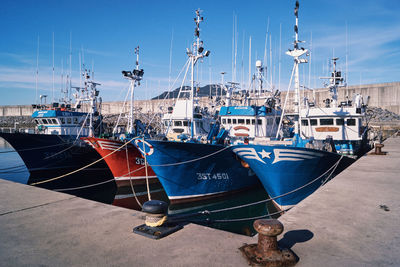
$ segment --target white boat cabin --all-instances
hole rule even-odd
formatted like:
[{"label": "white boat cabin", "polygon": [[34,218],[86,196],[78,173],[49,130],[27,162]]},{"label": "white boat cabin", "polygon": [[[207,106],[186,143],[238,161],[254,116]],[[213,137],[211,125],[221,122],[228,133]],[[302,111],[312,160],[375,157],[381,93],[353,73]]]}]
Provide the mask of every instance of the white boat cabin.
[{"label": "white boat cabin", "polygon": [[[302,109],[300,114],[301,122],[301,133],[305,138],[314,137],[315,140],[325,140],[328,136],[332,136],[333,140],[340,141],[347,141],[351,140],[355,141],[362,140],[364,131],[364,128],[362,124],[362,119],[364,115],[361,110],[354,107],[342,107],[340,108],[318,108]],[[358,109],[360,113],[356,113]]]},{"label": "white boat cabin", "polygon": [[221,124],[225,129],[230,130],[229,134],[232,139],[242,139],[246,138],[253,139],[257,137],[265,137],[270,138],[275,136],[278,129],[280,118],[280,111],[262,106],[224,106],[220,108],[220,113]]},{"label": "white boat cabin", "polygon": [[209,115],[206,111],[198,106],[192,107],[191,101],[186,99],[180,99],[176,101],[174,106],[169,108],[167,113],[163,114],[162,121],[166,134],[167,138],[170,140],[178,140],[186,137],[189,138],[192,133],[192,124],[191,119],[193,114],[193,136],[196,137],[206,136],[210,130],[210,124],[214,121]]},{"label": "white boat cabin", "polygon": [[90,131],[88,113],[79,112],[71,111],[63,111],[60,109],[56,110],[41,110],[35,111],[32,115],[37,126],[37,128],[40,134],[59,135],[71,135],[88,136]]}]

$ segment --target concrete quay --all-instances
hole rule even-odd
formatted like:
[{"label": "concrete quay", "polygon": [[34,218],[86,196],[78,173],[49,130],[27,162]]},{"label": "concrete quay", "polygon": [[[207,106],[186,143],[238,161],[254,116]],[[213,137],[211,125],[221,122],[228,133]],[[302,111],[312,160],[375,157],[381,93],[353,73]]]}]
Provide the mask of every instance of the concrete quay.
[{"label": "concrete quay", "polygon": [[244,242],[253,242],[253,238],[213,229],[193,224],[188,224],[181,230],[159,240],[154,240],[132,233],[133,227],[144,224],[144,215],[140,212],[99,203],[79,198],[69,195],[11,182],[0,179],[0,261],[2,266],[190,266],[245,266],[246,262],[238,249]]},{"label": "concrete quay", "polygon": [[296,266],[400,266],[400,260],[400,137],[393,137],[386,140],[382,151],[388,152],[386,156],[370,155],[365,156],[333,179],[323,187],[278,219],[284,224],[285,230],[280,237],[279,244],[292,249],[300,259]]}]

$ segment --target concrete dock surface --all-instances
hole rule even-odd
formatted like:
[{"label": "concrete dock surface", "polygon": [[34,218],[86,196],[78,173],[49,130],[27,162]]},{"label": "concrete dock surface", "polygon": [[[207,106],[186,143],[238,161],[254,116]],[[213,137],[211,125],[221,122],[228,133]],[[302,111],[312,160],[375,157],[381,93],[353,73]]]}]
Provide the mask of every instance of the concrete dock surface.
[{"label": "concrete dock surface", "polygon": [[69,195],[20,184],[0,179],[0,266],[190,266],[245,266],[246,262],[238,249],[244,242],[252,242],[253,238],[213,229],[193,224],[188,224],[181,230],[160,240],[154,240],[132,233],[133,227],[144,224],[144,217],[143,213],[83,199]]},{"label": "concrete dock surface", "polygon": [[[11,182],[0,179],[0,262],[2,266],[182,266],[246,266],[247,263],[238,249],[245,243],[257,243],[257,237],[247,237],[188,223],[182,230],[160,240],[154,240],[132,233],[132,228],[144,223],[144,213],[82,199],[69,195]],[[383,150],[389,153],[384,156],[375,156],[369,155],[362,158],[279,219],[284,224],[285,232],[277,238],[281,246],[291,248],[299,258],[298,266],[396,266],[400,264],[400,138],[390,138],[385,143]]]},{"label": "concrete dock surface", "polygon": [[280,244],[293,250],[300,259],[297,266],[400,266],[400,137],[393,137],[385,140],[383,150],[389,154],[383,156],[369,155],[363,157],[309,197],[278,219],[284,224],[285,230],[280,237]]}]

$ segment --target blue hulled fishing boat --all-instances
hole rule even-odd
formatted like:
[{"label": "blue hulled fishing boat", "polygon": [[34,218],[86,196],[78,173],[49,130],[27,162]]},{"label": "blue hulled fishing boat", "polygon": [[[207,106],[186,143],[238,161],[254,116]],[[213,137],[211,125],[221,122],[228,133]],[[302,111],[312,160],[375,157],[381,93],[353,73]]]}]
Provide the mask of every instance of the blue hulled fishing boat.
[{"label": "blue hulled fishing boat", "polygon": [[135,140],[135,144],[140,150],[160,181],[171,202],[186,202],[221,196],[256,186],[261,186],[254,172],[243,167],[241,162],[225,143],[225,139],[228,134],[227,130],[220,131],[220,125],[216,123],[212,116],[199,106],[195,98],[194,79],[195,64],[201,59],[208,56],[210,52],[203,49],[203,42],[199,39],[200,30],[199,25],[203,19],[200,15],[200,10],[197,10],[195,21],[196,25],[195,34],[196,39],[191,50],[187,49],[187,53],[189,57],[187,69],[191,68],[191,88],[182,86],[179,96],[171,112],[166,114],[163,118],[163,124],[167,127],[166,140]]},{"label": "blue hulled fishing boat", "polygon": [[[365,137],[365,132],[361,124],[361,120],[364,113],[365,105],[358,100],[356,106],[352,108],[348,105],[320,108],[310,104],[306,98],[304,102],[304,108],[300,103],[299,64],[308,62],[300,56],[307,54],[307,49],[299,48],[298,31],[298,12],[299,4],[296,0],[295,14],[296,18],[294,49],[285,52],[294,58],[294,65],[293,70],[295,86],[294,113],[294,129],[292,133],[292,138],[278,138],[279,130],[275,139],[254,139],[248,144],[239,144],[231,148],[242,159],[247,163],[249,168],[255,172],[269,195],[281,210],[285,210],[291,206],[296,204],[311,194],[335,175],[345,169],[356,160],[353,154],[360,153],[359,147]],[[331,92],[336,92],[338,81],[342,80],[340,73],[334,69],[330,78],[331,83],[329,87]],[[334,95],[332,104],[337,103]],[[331,103],[328,98],[326,102]],[[279,129],[282,123],[281,119]]]}]

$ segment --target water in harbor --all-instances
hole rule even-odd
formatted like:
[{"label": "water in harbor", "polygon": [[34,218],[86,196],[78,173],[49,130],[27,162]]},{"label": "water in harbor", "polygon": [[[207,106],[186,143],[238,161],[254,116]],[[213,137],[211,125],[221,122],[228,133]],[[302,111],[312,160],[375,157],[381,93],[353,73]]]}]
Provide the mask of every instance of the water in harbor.
[{"label": "water in harbor", "polygon": [[[259,187],[245,191],[240,193],[215,200],[210,200],[199,202],[192,204],[170,205],[169,210],[170,217],[181,216],[188,222],[199,224],[210,227],[240,234],[247,235],[254,235],[253,223],[256,218],[265,217],[270,212],[274,212],[275,210],[270,202],[247,206],[247,204],[261,201],[268,198],[267,194],[261,185]],[[0,137],[0,178],[24,184],[28,183],[29,173],[22,160],[12,147]],[[161,200],[168,201],[165,194],[163,196],[157,195]],[[230,209],[233,207],[240,207],[238,208]]]},{"label": "water in harbor", "polygon": [[4,140],[0,137],[0,178],[3,179],[21,183],[27,184],[29,176],[29,173],[23,161],[11,146]]}]

